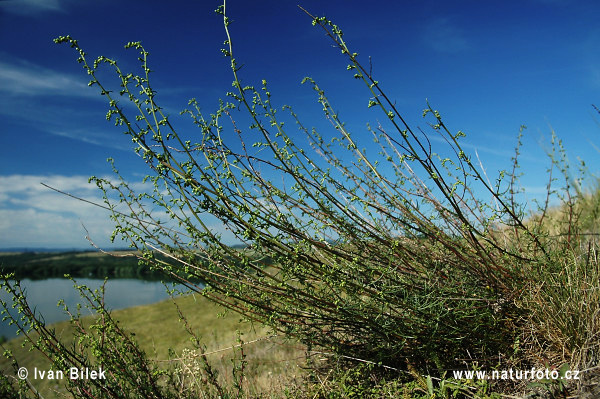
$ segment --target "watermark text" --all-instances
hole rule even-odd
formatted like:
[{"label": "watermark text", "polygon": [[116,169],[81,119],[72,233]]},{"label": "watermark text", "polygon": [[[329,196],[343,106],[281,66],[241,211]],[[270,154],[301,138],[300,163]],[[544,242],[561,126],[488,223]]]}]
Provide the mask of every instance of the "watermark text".
[{"label": "watermark text", "polygon": [[560,371],[556,369],[542,368],[538,368],[532,367],[531,369],[521,370],[507,369],[509,370],[494,370],[490,372],[483,370],[453,370],[453,377],[456,379],[483,380],[563,380],[580,380],[580,370],[568,370]]},{"label": "watermark text", "polygon": [[101,367],[97,369],[81,368],[72,367],[65,371],[61,370],[43,369],[39,369],[35,366],[32,370],[22,367],[17,372],[17,377],[23,380],[29,378],[35,380],[62,380],[66,378],[73,380],[106,380],[106,371]]}]

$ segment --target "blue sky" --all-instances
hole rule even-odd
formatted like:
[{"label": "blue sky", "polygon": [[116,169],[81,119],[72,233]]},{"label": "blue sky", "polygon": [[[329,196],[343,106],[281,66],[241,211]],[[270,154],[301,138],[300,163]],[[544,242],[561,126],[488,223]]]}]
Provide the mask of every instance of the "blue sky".
[{"label": "blue sky", "polygon": [[[243,81],[254,85],[267,78],[276,103],[293,105],[307,125],[323,126],[323,120],[311,89],[299,84],[304,76],[311,76],[325,89],[347,125],[358,134],[381,117],[365,107],[369,97],[345,69],[346,62],[295,4],[299,3],[313,14],[331,17],[344,31],[347,42],[366,62],[371,55],[374,75],[412,125],[426,126],[420,115],[427,99],[440,111],[451,130],[467,132],[466,149],[477,152],[490,176],[509,166],[520,125],[527,125],[522,160],[523,186],[532,198],[544,191],[548,162],[544,154],[552,128],[564,140],[570,159],[584,158],[593,173],[598,172],[599,117],[590,104],[600,105],[600,4],[594,1],[559,0],[477,1],[253,1],[229,0],[227,6],[233,22],[231,30]],[[107,246],[112,226],[105,212],[48,190],[42,182],[97,202],[101,195],[86,181],[90,175],[107,176],[111,173],[105,158],[112,156],[127,179],[138,180],[146,171],[142,162],[133,154],[127,137],[105,119],[106,105],[95,89],[87,87],[87,78],[69,47],[53,44],[53,37],[68,34],[78,39],[91,58],[102,54],[117,59],[124,70],[137,68],[135,53],[122,49],[126,42],[140,40],[150,53],[150,64],[160,104],[173,116],[186,106],[188,99],[195,96],[208,114],[231,87],[232,78],[227,61],[219,51],[225,38],[221,19],[213,13],[220,1],[173,2],[147,1],[4,0],[0,2],[0,194],[0,248],[21,247],[86,248],[84,224],[98,245]],[[186,133],[192,124],[175,117],[178,129]]]}]

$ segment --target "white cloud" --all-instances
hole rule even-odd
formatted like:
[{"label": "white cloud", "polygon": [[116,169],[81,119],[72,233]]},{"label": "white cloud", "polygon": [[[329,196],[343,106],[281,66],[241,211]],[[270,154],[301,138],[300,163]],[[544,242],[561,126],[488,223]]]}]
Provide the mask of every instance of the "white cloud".
[{"label": "white cloud", "polygon": [[[20,121],[51,134],[103,147],[127,151],[131,151],[134,146],[129,139],[120,134],[124,129],[115,127],[113,122],[107,123],[102,108],[108,109],[108,104],[105,97],[100,95],[97,88],[88,88],[83,72],[81,78],[52,70],[19,58],[0,52],[0,114]],[[131,120],[140,112],[133,104],[126,100],[118,103],[128,113]],[[178,115],[180,111],[173,109],[164,110],[173,115]]]},{"label": "white cloud", "polygon": [[91,144],[97,145],[103,147],[116,149],[124,151],[131,151],[135,146],[131,141],[127,141],[121,136],[124,140],[115,140],[116,132],[109,129],[104,131],[96,130],[96,131],[88,129],[63,129],[59,130],[48,130],[51,134],[76,140]]},{"label": "white cloud", "polygon": [[72,176],[52,175],[48,176],[38,175],[9,175],[5,176],[0,176],[0,191],[6,194],[27,193],[30,195],[42,193],[49,190],[41,184],[42,182],[52,186],[59,187],[65,191],[74,190],[95,190],[95,186],[91,185],[87,183],[88,178],[83,176]]},{"label": "white cloud", "polygon": [[[94,184],[88,184],[88,176],[69,176],[53,175],[49,176],[31,175],[6,175],[0,177],[0,247],[84,247],[88,245],[84,225],[94,241],[103,246],[110,245],[109,238],[114,226],[113,221],[110,220],[108,211],[92,204],[75,199],[51,190],[41,184],[42,182],[50,186],[98,204],[102,204],[101,193]],[[132,185],[137,189],[141,189],[141,183]],[[126,245],[120,242],[120,246]]]},{"label": "white cloud", "polygon": [[[502,149],[498,147],[493,147],[482,145],[469,143],[463,140],[459,142],[461,147],[462,148],[468,151],[474,151],[466,155],[475,155],[475,152],[490,154],[501,158],[508,161],[515,156],[514,149]],[[545,157],[533,156],[525,154],[519,154],[519,160],[523,161],[527,161],[538,164],[544,165],[548,165],[548,159]],[[427,136],[429,141],[447,144],[446,140],[444,138],[437,136]]]},{"label": "white cloud", "polygon": [[0,63],[0,93],[16,96],[44,96],[53,95],[98,98],[99,96],[95,90],[90,90],[86,83],[81,79],[73,77],[69,75],[49,69],[22,59],[16,58],[3,53]]},{"label": "white cloud", "polygon": [[4,222],[0,223],[0,241],[3,247],[82,247],[87,246],[86,235],[81,223],[83,223],[89,231],[94,232],[94,236],[98,237],[102,236],[102,244],[107,240],[103,239],[109,236],[112,227],[109,223],[109,217],[99,218],[90,212],[87,217],[80,220],[76,217],[32,209],[0,209],[0,219]]},{"label": "white cloud", "polygon": [[0,228],[0,242],[3,247],[82,247],[86,246],[84,225],[105,244],[113,227],[108,212],[90,204],[57,193],[41,185],[41,182],[96,202],[101,202],[101,198],[95,186],[87,183],[87,177],[79,176],[55,176],[9,175],[0,177]]},{"label": "white cloud", "polygon": [[[42,185],[41,182],[64,192],[97,204],[104,205],[101,193],[95,184],[88,184],[88,176],[40,175],[0,175],[0,248],[23,247],[76,248],[86,247],[90,243],[85,239],[87,229],[92,240],[101,247],[110,248],[114,244],[110,243],[109,238],[114,228],[114,223],[110,218],[110,211],[54,191]],[[169,223],[170,218],[163,209],[150,205],[154,219]],[[151,190],[151,185],[135,181],[129,186],[138,193]],[[224,238],[230,236],[219,222],[208,218],[207,222],[216,231],[224,231]],[[118,240],[114,245],[120,247],[128,246],[128,242]],[[124,205],[121,211],[128,213]]]},{"label": "white cloud", "polygon": [[[105,98],[99,95],[97,91],[88,87],[82,79],[49,69],[33,63],[4,54],[0,52],[0,115],[5,115],[52,134],[104,147],[130,151],[133,145],[115,129],[112,123],[107,123],[101,112],[93,111],[98,103],[90,101],[91,108],[83,108],[87,103],[87,99],[104,102]],[[123,138],[115,141],[115,136]]]},{"label": "white cloud", "polygon": [[57,0],[5,0],[0,2],[0,9],[13,14],[29,16],[45,12],[60,12],[64,11],[64,5],[65,1]]}]

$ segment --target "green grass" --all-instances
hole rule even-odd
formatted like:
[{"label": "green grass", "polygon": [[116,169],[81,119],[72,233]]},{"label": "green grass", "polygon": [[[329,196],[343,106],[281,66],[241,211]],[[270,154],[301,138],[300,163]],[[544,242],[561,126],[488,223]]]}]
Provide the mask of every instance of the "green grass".
[{"label": "green grass", "polygon": [[[232,360],[235,355],[233,346],[238,345],[238,331],[244,343],[244,354],[248,363],[245,372],[246,377],[252,384],[251,390],[265,392],[272,390],[281,390],[281,385],[287,380],[304,373],[297,365],[303,362],[303,349],[298,344],[286,341],[278,337],[268,338],[272,335],[266,328],[241,321],[239,315],[230,313],[222,315],[224,309],[198,294],[177,298],[176,302],[195,332],[206,346],[207,358],[220,375],[223,382],[231,380]],[[188,360],[193,347],[190,337],[179,317],[172,300],[166,300],[155,304],[139,306],[112,312],[115,319],[120,321],[120,326],[134,335],[140,346],[152,360],[157,362],[164,368],[182,363],[182,361],[168,361],[173,358],[182,358],[187,352]],[[23,338],[17,338],[4,343],[3,347],[12,351],[20,366],[33,370],[34,366],[41,370],[48,370],[50,364],[38,350],[30,351],[27,345],[22,348]],[[33,384],[46,399],[64,397],[59,394],[66,392],[63,385],[50,380],[33,380]],[[73,329],[69,322],[65,321],[52,325],[65,344],[72,338]],[[8,359],[1,358],[0,367],[6,374],[14,375]],[[86,324],[91,321],[91,316],[82,318]]]},{"label": "green grass", "polygon": [[[263,326],[242,321],[238,313],[224,312],[223,308],[197,293],[177,298],[175,302],[195,333],[206,347],[207,359],[218,373],[224,386],[232,387],[234,362],[241,359],[239,339],[243,340],[244,378],[248,397],[307,398],[347,398],[358,397],[387,398],[491,398],[500,397],[495,392],[512,395],[537,390],[554,397],[561,392],[575,393],[579,389],[574,383],[568,391],[559,391],[565,387],[554,384],[541,384],[535,387],[525,383],[511,385],[473,381],[457,381],[450,378],[428,379],[410,368],[383,376],[378,368],[372,364],[337,358],[334,363],[328,356],[313,357],[312,369],[306,370],[305,347],[280,337],[269,338],[273,333]],[[513,321],[518,338],[513,359],[504,359],[500,368],[560,367],[566,363],[571,370],[593,370],[581,385],[596,386],[595,372],[600,358],[600,322],[600,272],[596,240],[591,239],[568,251],[560,251],[561,256],[539,265],[538,276],[514,302],[523,312],[523,319]],[[150,359],[164,369],[192,370],[200,367],[191,337],[180,318],[173,300],[110,312],[122,328],[131,333]],[[23,340],[18,338],[4,343],[3,347],[12,351],[20,366],[48,370],[50,364],[40,352],[21,346]],[[65,397],[65,385],[49,380],[31,381],[46,399]],[[52,325],[64,343],[70,343],[74,330],[69,321]],[[0,368],[10,376],[12,369],[7,359],[0,359]],[[201,372],[186,375],[186,383],[191,384],[200,377]],[[545,221],[553,226],[560,210],[555,210]],[[83,322],[89,325],[92,317],[85,317]],[[58,259],[73,255],[53,255]],[[319,362],[327,366],[320,370]]]},{"label": "green grass", "polygon": [[[266,327],[242,321],[239,315],[232,312],[223,313],[223,308],[199,294],[192,294],[174,300],[194,332],[205,346],[208,360],[217,372],[223,385],[232,387],[234,360],[240,361],[239,338],[243,341],[245,392],[251,397],[324,398],[349,398],[353,397],[392,398],[398,397],[413,398],[490,398],[499,397],[495,392],[510,394],[537,391],[557,393],[560,387],[550,384],[533,387],[526,384],[500,385],[487,382],[427,379],[415,370],[405,370],[382,377],[376,366],[369,363],[338,360],[340,367],[334,367],[329,356],[321,356],[320,361],[328,366],[319,371],[319,358],[314,357],[311,371],[306,371],[305,347],[280,337],[268,339],[272,334]],[[533,365],[559,367],[566,363],[573,370],[596,369],[599,360],[600,346],[598,316],[600,312],[600,272],[596,242],[591,240],[569,251],[570,258],[561,257],[540,265],[539,276],[515,302],[527,317],[515,321],[515,328],[519,329],[519,341],[513,359],[504,360],[502,368],[512,364],[516,370]],[[122,328],[131,333],[150,359],[164,369],[170,368],[193,369],[199,365],[191,338],[180,318],[172,299],[155,304],[140,306],[111,312]],[[21,346],[22,337],[4,343],[3,347],[12,351],[20,366],[49,370],[49,363],[40,352]],[[46,399],[64,397],[65,386],[50,380],[37,380],[31,382]],[[74,330],[69,321],[52,325],[65,344],[72,340]],[[0,368],[10,376],[12,369],[7,359],[1,359]],[[187,383],[193,384],[195,378],[202,378],[198,373],[187,375]],[[593,387],[595,379],[593,372],[584,383]],[[83,322],[89,325],[92,317],[85,317]],[[570,392],[577,392],[578,388],[573,385]]]}]

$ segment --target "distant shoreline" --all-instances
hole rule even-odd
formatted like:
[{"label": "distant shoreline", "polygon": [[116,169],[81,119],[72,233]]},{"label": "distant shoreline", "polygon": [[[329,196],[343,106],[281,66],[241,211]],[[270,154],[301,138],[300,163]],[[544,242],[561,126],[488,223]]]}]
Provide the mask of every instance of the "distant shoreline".
[{"label": "distant shoreline", "polygon": [[[27,251],[16,251],[8,252],[0,251],[0,271],[5,274],[13,272],[17,279],[27,278],[32,279],[62,278],[67,274],[73,277],[98,278],[132,278],[148,280],[158,280],[165,279],[165,275],[159,271],[151,269],[148,265],[140,264],[138,257],[134,256],[135,251],[130,249],[126,250],[115,250],[108,253],[103,253],[96,250],[76,251],[52,251],[46,252],[31,248]],[[115,253],[120,256],[110,256]],[[122,256],[129,254],[132,256]]]}]

